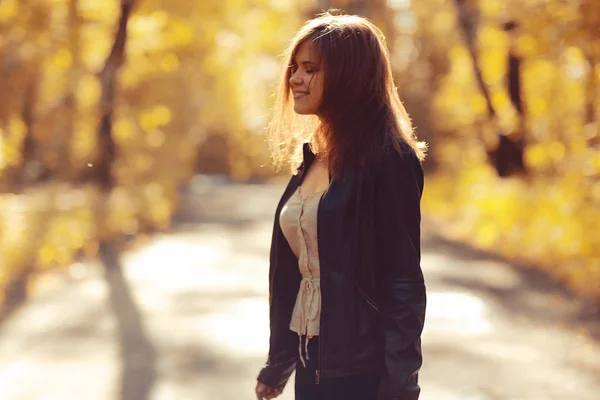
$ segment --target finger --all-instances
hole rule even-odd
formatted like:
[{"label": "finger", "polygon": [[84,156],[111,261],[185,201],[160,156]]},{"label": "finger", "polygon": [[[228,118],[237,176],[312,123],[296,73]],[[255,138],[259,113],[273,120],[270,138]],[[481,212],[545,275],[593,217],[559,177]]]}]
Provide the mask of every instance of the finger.
[{"label": "finger", "polygon": [[274,388],[268,393],[267,398],[268,400],[273,399],[274,399],[279,396],[282,392],[281,390],[277,388]]},{"label": "finger", "polygon": [[267,389],[264,395],[265,399],[268,400],[272,399],[273,397],[273,393],[271,388],[269,387],[267,387]]},{"label": "finger", "polygon": [[265,389],[264,385],[260,384],[258,384],[255,390],[256,396],[257,396],[257,400],[263,400],[264,390]]}]

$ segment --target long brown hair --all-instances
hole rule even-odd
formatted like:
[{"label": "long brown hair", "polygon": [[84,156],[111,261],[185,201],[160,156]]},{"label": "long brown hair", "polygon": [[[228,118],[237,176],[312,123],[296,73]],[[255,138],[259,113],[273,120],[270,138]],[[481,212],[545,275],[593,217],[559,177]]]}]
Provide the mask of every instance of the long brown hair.
[{"label": "long brown hair", "polygon": [[[385,142],[392,142],[400,152],[399,142],[409,145],[421,160],[425,157],[425,143],[418,142],[407,113],[399,97],[394,84],[389,54],[383,33],[366,18],[352,15],[335,15],[328,12],[306,22],[294,37],[284,54],[285,62],[276,96],[274,114],[269,129],[270,146],[274,163],[278,168],[287,164],[293,168],[299,165],[301,144],[309,140],[313,151],[327,157],[332,176],[339,176],[349,169],[362,165],[380,154]],[[316,116],[301,116],[294,113],[290,95],[291,90],[289,81],[292,71],[292,66],[298,47],[308,39],[320,59],[320,69],[324,75],[324,88],[322,100]]]}]

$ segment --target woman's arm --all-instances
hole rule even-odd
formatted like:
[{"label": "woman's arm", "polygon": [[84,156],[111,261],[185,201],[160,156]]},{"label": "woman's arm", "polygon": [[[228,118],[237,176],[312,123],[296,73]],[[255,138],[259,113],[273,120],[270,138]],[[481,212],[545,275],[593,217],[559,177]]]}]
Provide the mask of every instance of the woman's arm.
[{"label": "woman's arm", "polygon": [[375,230],[380,311],[385,350],[385,371],[380,384],[378,400],[415,400],[419,398],[418,372],[422,363],[421,344],[420,339],[424,323],[426,303],[426,295],[423,275],[420,265],[420,201],[424,183],[423,171],[419,160],[412,150],[407,150],[401,155],[392,149],[385,157],[376,179]]},{"label": "woman's arm", "polygon": [[[281,315],[288,315],[293,308],[296,300],[296,292],[292,291],[276,292],[275,281],[276,265],[281,263],[278,269],[281,275],[281,267],[285,265],[297,265],[297,261],[287,243],[282,244],[286,251],[279,254],[279,260],[277,256],[279,240],[285,240],[279,229],[279,216],[282,206],[282,200],[276,210],[276,215],[274,219],[273,233],[270,252],[269,291],[270,316],[269,321],[270,331],[269,352],[266,364],[261,370],[258,376],[258,381],[272,388],[283,388],[294,370],[297,358],[298,338],[297,334],[289,329],[289,318],[282,318]],[[293,282],[298,281],[300,272],[296,269],[292,271],[298,275],[284,274],[281,279]],[[291,179],[285,192],[289,192],[293,182]],[[291,283],[284,287],[293,287]]]},{"label": "woman's arm", "polygon": [[[272,355],[270,355],[265,366],[261,370],[257,379],[260,382],[270,387],[275,388],[283,389],[292,373],[294,371],[297,357],[297,353],[293,353],[291,354],[278,354],[277,359],[273,359]],[[290,332],[297,341],[297,335],[295,335],[290,330]]]}]

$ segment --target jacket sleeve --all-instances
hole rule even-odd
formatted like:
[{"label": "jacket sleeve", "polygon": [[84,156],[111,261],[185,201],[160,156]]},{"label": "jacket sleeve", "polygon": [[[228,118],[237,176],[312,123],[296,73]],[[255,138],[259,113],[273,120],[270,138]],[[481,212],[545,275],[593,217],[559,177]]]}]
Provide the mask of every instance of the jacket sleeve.
[{"label": "jacket sleeve", "polygon": [[[284,388],[295,368],[295,364],[298,356],[298,335],[289,329],[289,319],[275,317],[287,314],[286,310],[291,310],[295,304],[297,292],[289,291],[279,293],[276,302],[272,297],[274,292],[273,290],[275,269],[278,240],[284,240],[278,228],[279,222],[278,216],[282,206],[281,201],[277,208],[274,223],[270,258],[269,285],[270,332],[269,351],[267,361],[258,376],[257,380],[271,387]],[[298,278],[290,274],[284,274],[281,279],[294,281]],[[287,254],[293,256],[292,251],[288,248]],[[292,182],[291,180],[286,191],[288,190]],[[292,263],[295,260],[287,260]],[[300,272],[296,270],[297,275]]]},{"label": "jacket sleeve", "polygon": [[[269,355],[266,365],[261,370],[258,376],[257,380],[273,388],[284,388],[292,373],[294,371],[297,357],[297,353],[293,352],[283,352],[274,357],[273,353]],[[289,331],[291,336],[297,340],[297,336],[293,332]],[[285,338],[289,340],[293,338]],[[270,347],[274,347],[272,343]],[[273,342],[273,336],[271,340]]]},{"label": "jacket sleeve", "polygon": [[420,339],[424,324],[426,301],[426,294],[423,275],[420,265],[420,203],[424,182],[423,172],[420,161],[412,150],[405,151],[402,155],[395,151],[390,151],[384,158],[381,167],[376,175],[375,202],[375,233],[378,275],[378,298],[380,305],[380,314],[384,345],[384,372],[379,386],[378,400],[415,400],[419,398],[418,372],[422,364],[421,343]]}]

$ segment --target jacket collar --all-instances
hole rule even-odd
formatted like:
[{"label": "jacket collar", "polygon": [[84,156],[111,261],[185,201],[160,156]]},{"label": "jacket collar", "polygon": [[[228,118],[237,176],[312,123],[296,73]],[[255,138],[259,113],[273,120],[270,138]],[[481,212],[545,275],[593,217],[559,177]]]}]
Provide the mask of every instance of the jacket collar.
[{"label": "jacket collar", "polygon": [[304,144],[303,142],[303,160],[307,167],[315,159],[315,155],[312,150],[309,142],[305,142]]}]

